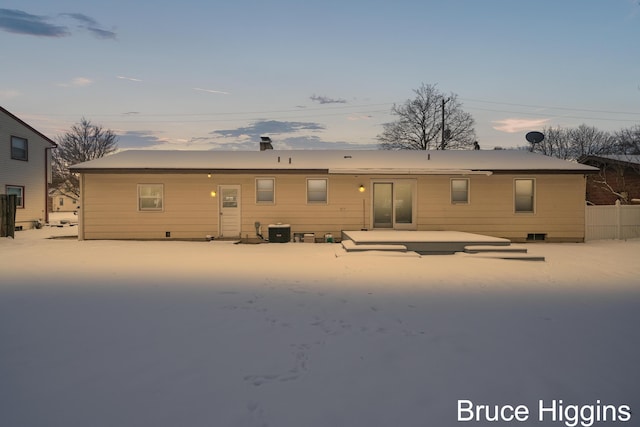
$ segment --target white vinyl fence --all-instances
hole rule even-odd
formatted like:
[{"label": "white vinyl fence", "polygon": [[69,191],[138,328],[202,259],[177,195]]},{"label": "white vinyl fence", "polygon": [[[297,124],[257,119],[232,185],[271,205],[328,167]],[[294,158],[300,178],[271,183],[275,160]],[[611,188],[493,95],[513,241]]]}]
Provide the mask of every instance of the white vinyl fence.
[{"label": "white vinyl fence", "polygon": [[615,205],[603,206],[587,206],[586,210],[585,223],[586,227],[585,234],[585,240],[620,239],[640,238],[640,206],[634,205],[620,205],[619,202]]}]

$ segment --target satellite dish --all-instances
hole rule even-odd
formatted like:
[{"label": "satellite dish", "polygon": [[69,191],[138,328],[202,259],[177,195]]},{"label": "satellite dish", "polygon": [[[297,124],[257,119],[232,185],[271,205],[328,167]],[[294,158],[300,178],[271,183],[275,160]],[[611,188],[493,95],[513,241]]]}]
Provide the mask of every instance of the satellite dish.
[{"label": "satellite dish", "polygon": [[536,144],[542,142],[544,139],[544,134],[540,132],[536,131],[532,131],[532,132],[527,133],[525,137],[528,142],[532,144]]}]

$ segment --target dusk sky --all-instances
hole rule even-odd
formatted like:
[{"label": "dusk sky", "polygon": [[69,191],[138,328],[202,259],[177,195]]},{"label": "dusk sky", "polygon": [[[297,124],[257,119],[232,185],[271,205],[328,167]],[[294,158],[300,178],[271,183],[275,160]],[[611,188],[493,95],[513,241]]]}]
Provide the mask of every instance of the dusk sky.
[{"label": "dusk sky", "polygon": [[422,83],[435,84],[443,93],[456,92],[466,111],[473,115],[478,142],[483,148],[525,146],[524,134],[548,126],[574,127],[583,123],[611,131],[640,124],[640,2],[636,0],[570,0],[330,1],[204,1],[158,2],[152,1],[4,0],[0,9],[0,58],[3,64],[0,85],[0,104],[52,139],[84,117],[119,134],[119,148],[170,149],[257,149],[260,135],[270,135],[276,149],[335,148],[376,148],[382,124],[393,120],[390,110],[394,103],[403,103]]}]

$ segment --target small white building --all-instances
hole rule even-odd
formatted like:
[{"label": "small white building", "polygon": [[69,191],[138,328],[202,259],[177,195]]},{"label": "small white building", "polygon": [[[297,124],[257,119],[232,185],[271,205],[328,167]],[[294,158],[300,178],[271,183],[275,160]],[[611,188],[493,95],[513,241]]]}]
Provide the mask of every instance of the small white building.
[{"label": "small white building", "polygon": [[63,193],[57,189],[52,189],[49,193],[51,200],[51,212],[77,212],[80,206],[78,198],[71,197]]}]

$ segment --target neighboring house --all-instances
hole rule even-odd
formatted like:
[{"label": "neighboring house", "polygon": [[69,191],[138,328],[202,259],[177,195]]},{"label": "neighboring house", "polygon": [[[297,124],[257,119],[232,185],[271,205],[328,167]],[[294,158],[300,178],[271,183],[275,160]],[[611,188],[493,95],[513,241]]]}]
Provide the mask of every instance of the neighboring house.
[{"label": "neighboring house", "polygon": [[5,109],[0,106],[0,193],[9,194],[15,194],[17,198],[16,229],[26,229],[33,228],[36,224],[48,221],[48,214],[47,203],[48,197],[47,188],[51,180],[51,149],[57,146],[54,141],[44,135]]},{"label": "neighboring house", "polygon": [[580,163],[596,167],[600,170],[598,174],[589,175],[587,182],[587,201],[592,204],[597,205],[614,205],[618,200],[623,204],[628,204],[636,200],[640,201],[640,155],[628,155],[621,154],[617,155],[591,155],[583,157],[579,160]]},{"label": "neighboring house", "polygon": [[78,211],[80,205],[78,199],[70,197],[57,189],[51,189],[49,192],[51,203],[51,212],[74,212]]},{"label": "neighboring house", "polygon": [[268,225],[281,223],[290,225],[290,234],[313,232],[318,239],[329,233],[339,237],[342,230],[379,229],[414,230],[456,230],[508,238],[514,241],[537,240],[583,242],[585,230],[585,174],[598,172],[593,167],[518,150],[418,151],[299,150],[295,151],[126,151],[72,166],[71,171],[80,173],[81,195],[79,217],[79,239],[144,239],[226,237],[268,235]]}]

